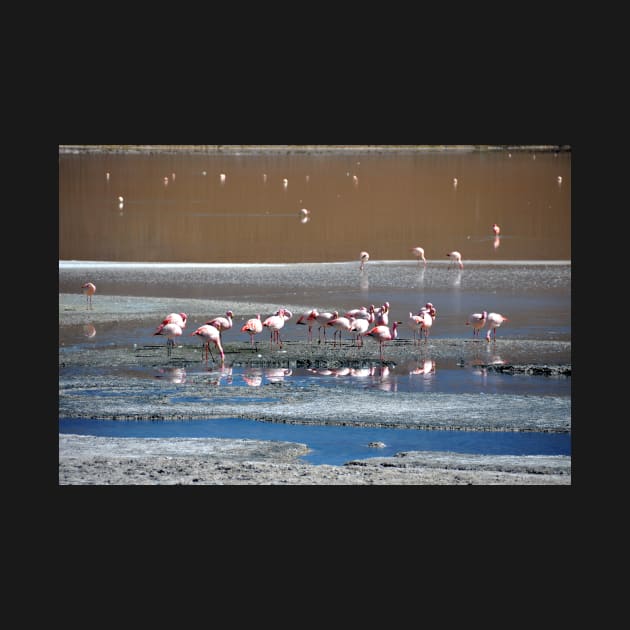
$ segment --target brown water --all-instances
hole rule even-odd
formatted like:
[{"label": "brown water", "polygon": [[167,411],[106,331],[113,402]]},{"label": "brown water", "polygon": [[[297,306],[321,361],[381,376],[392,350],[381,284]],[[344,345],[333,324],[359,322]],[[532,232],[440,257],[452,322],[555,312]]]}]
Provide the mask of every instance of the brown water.
[{"label": "brown water", "polygon": [[[59,152],[59,260],[154,262],[267,263],[358,261],[360,250],[369,251],[372,260],[410,260],[410,247],[423,246],[428,260],[447,261],[446,253],[457,249],[465,260],[571,260],[571,152],[507,151],[436,151],[388,153],[330,153],[260,154],[163,152],[159,153]],[[500,241],[493,239],[492,223],[501,225]],[[300,209],[310,212],[304,218]]]}]

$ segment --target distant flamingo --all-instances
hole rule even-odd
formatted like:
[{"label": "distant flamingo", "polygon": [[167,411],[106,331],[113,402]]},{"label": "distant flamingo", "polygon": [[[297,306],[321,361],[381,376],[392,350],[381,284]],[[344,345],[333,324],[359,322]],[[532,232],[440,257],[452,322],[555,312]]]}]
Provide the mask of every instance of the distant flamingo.
[{"label": "distant flamingo", "polygon": [[318,337],[319,335],[318,343],[321,343],[321,332],[323,328],[324,334],[324,344],[326,341],[326,324],[333,319],[336,319],[339,315],[338,311],[333,312],[322,312],[317,314],[315,318],[319,325],[318,330]]},{"label": "distant flamingo", "polygon": [[363,271],[365,267],[365,265],[368,261],[370,257],[369,253],[365,251],[361,251],[359,255],[360,261],[360,270]]},{"label": "distant flamingo", "polygon": [[312,329],[316,321],[318,313],[316,309],[311,309],[305,312],[296,320],[296,325],[305,325],[308,327],[307,336],[308,342],[312,341]]},{"label": "distant flamingo", "polygon": [[498,313],[492,312],[487,314],[487,318],[488,330],[486,336],[488,343],[492,332],[493,339],[496,341],[496,329],[501,326],[502,323],[509,321],[508,318]]},{"label": "distant flamingo", "polygon": [[473,337],[479,336],[479,331],[485,326],[487,318],[488,312],[484,311],[481,313],[473,313],[469,315],[468,319],[465,323],[465,325],[470,325],[473,329]]},{"label": "distant flamingo", "polygon": [[449,267],[453,264],[458,264],[460,269],[464,268],[461,258],[462,258],[461,253],[457,251],[453,251],[445,255],[451,258],[451,262],[449,263]]},{"label": "distant flamingo", "polygon": [[397,339],[397,326],[403,322],[397,321],[393,322],[391,331],[389,327],[381,325],[374,327],[365,334],[377,339],[379,343],[381,361],[383,361],[383,346],[385,342]]},{"label": "distant flamingo", "polygon": [[254,352],[256,349],[256,345],[254,341],[254,336],[262,332],[263,328],[260,314],[257,314],[255,318],[251,318],[247,320],[245,324],[241,328],[241,332],[247,332],[250,336],[250,343]]},{"label": "distant flamingo", "polygon": [[208,324],[204,324],[192,332],[190,336],[199,336],[204,340],[205,360],[207,361],[209,352],[214,360],[210,346],[210,342],[214,343],[220,354],[222,364],[224,361],[224,351],[221,343],[220,332],[216,327]]},{"label": "distant flamingo", "polygon": [[226,313],[225,317],[220,316],[212,319],[204,323],[213,326],[218,329],[221,335],[221,341],[222,339],[222,332],[231,329],[233,325],[233,319],[232,321],[233,313],[230,309]]},{"label": "distant flamingo", "polygon": [[88,310],[92,308],[92,296],[96,293],[96,288],[94,284],[90,282],[88,282],[82,285],[82,291],[84,295],[86,295],[87,306]]},{"label": "distant flamingo", "polygon": [[417,258],[418,264],[420,264],[420,259],[424,262],[425,267],[426,265],[426,261],[424,249],[421,247],[415,247],[411,249],[412,254]]},{"label": "distant flamingo", "polygon": [[266,327],[270,329],[270,345],[271,347],[275,341],[282,349],[282,341],[280,337],[280,330],[285,324],[284,309],[279,309],[278,314],[267,317],[262,323],[263,327]]},{"label": "distant flamingo", "polygon": [[500,228],[498,224],[494,223],[492,226],[492,229],[495,236],[499,236],[500,232]]},{"label": "distant flamingo", "polygon": [[170,356],[171,354],[172,348],[175,344],[174,339],[182,335],[183,331],[182,327],[175,323],[169,323],[165,324],[161,324],[153,334],[154,335],[163,336],[167,336],[167,355]]},{"label": "distant flamingo", "polygon": [[367,307],[363,306],[359,308],[351,309],[344,313],[344,317],[350,318],[365,319],[369,321],[373,321],[374,317],[373,313],[371,313]]},{"label": "distant flamingo", "polygon": [[333,339],[333,345],[336,345],[336,339],[337,333],[339,336],[339,345],[341,345],[341,335],[342,331],[350,331],[351,327],[351,323],[349,319],[343,316],[332,319],[328,321],[326,325],[335,328]]}]

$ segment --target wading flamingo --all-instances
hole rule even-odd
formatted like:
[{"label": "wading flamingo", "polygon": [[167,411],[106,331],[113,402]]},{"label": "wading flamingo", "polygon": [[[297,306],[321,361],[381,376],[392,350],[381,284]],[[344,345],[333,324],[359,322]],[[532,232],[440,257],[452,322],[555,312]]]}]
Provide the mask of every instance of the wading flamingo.
[{"label": "wading flamingo", "polygon": [[222,339],[222,332],[231,329],[233,325],[233,319],[232,321],[233,313],[230,309],[226,313],[225,317],[220,316],[212,319],[204,323],[213,326],[218,329],[221,335],[221,341]]},{"label": "wading flamingo", "polygon": [[487,314],[487,320],[488,330],[486,336],[488,343],[492,332],[493,340],[496,340],[496,329],[501,326],[502,323],[509,321],[508,318],[498,313],[492,312]]},{"label": "wading flamingo", "polygon": [[260,314],[257,314],[255,318],[251,318],[247,320],[245,324],[241,328],[241,332],[247,332],[250,336],[250,341],[253,352],[257,350],[256,345],[254,341],[254,336],[262,332],[263,328]]},{"label": "wading flamingo", "polygon": [[222,364],[224,361],[224,351],[221,344],[220,331],[215,327],[208,324],[204,324],[192,332],[190,336],[198,336],[204,340],[205,359],[207,362],[209,352],[214,362],[214,357],[210,348],[210,342],[214,343],[220,354]]},{"label": "wading flamingo", "polygon": [[430,311],[420,311],[419,316],[422,319],[420,329],[420,335],[424,334],[425,342],[428,340],[429,333],[433,323],[433,319],[429,312]]},{"label": "wading flamingo", "polygon": [[92,282],[88,282],[82,285],[82,293],[86,296],[87,306],[88,310],[92,308],[92,297],[96,291],[96,287]]},{"label": "wading flamingo", "polygon": [[360,263],[360,270],[363,271],[365,267],[365,265],[368,261],[370,257],[369,253],[365,251],[361,251],[359,255]]},{"label": "wading flamingo", "polygon": [[183,313],[171,313],[166,316],[156,331],[157,334],[161,327],[171,323],[176,324],[182,328],[182,330],[185,328],[187,320],[187,314],[182,312]]},{"label": "wading flamingo", "polygon": [[307,336],[308,341],[311,342],[312,340],[312,329],[316,321],[318,313],[316,309],[311,309],[305,312],[296,320],[296,325],[305,325],[308,327]]},{"label": "wading flamingo", "polygon": [[339,315],[338,310],[333,312],[318,312],[315,318],[318,324],[318,343],[321,343],[321,332],[323,328],[324,334],[324,343],[326,343],[326,326],[329,321],[336,319]]},{"label": "wading flamingo", "polygon": [[495,236],[499,236],[500,232],[500,228],[498,224],[494,223],[492,226],[493,233]]},{"label": "wading flamingo", "polygon": [[414,346],[418,341],[417,337],[422,335],[422,331],[423,317],[420,315],[415,315],[411,312],[409,312],[409,317],[408,324],[411,329],[413,333],[413,340]]},{"label": "wading flamingo", "polygon": [[338,317],[328,321],[326,325],[335,328],[333,339],[333,345],[336,345],[336,339],[337,333],[339,336],[339,343],[341,347],[341,335],[342,331],[350,331],[351,327],[351,323],[349,318],[343,317]]},{"label": "wading flamingo", "polygon": [[367,332],[371,324],[370,320],[363,318],[350,318],[351,323],[350,332],[354,332],[356,334],[354,342],[358,347],[363,347],[363,338]]},{"label": "wading flamingo", "polygon": [[270,345],[271,347],[275,341],[282,349],[282,341],[280,337],[280,329],[285,325],[284,309],[280,309],[277,314],[267,317],[262,323],[263,327],[269,328],[270,332]]},{"label": "wading flamingo", "polygon": [[381,361],[383,361],[383,346],[385,342],[397,339],[397,326],[403,322],[397,321],[393,322],[391,331],[389,327],[381,325],[374,327],[365,334],[377,339],[379,343]]},{"label": "wading flamingo", "polygon": [[412,254],[417,258],[418,263],[419,265],[421,260],[423,261],[425,266],[426,266],[426,261],[424,249],[421,247],[415,247],[411,249]]},{"label": "wading flamingo", "polygon": [[420,310],[419,315],[424,311],[428,312],[434,320],[436,317],[436,313],[437,313],[436,309],[432,303],[428,302]]},{"label": "wading flamingo", "polygon": [[174,339],[182,335],[183,331],[182,327],[175,323],[169,323],[165,324],[161,324],[153,334],[154,335],[163,336],[167,336],[167,355],[170,356],[171,354],[172,348],[175,344]]},{"label": "wading flamingo", "polygon": [[451,265],[452,264],[458,264],[460,269],[464,268],[461,258],[462,258],[461,253],[457,251],[453,251],[445,255],[451,259],[451,260],[449,264],[449,269]]},{"label": "wading flamingo", "polygon": [[465,323],[465,325],[470,325],[473,329],[473,337],[479,336],[479,331],[485,326],[487,318],[487,312],[483,311],[482,313],[473,313],[469,315],[468,319]]}]

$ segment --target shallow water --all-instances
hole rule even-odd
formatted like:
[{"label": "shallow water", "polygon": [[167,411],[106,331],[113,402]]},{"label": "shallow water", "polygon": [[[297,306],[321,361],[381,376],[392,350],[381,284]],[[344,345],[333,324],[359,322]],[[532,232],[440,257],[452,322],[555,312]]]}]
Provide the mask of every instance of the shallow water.
[{"label": "shallow water", "polygon": [[[112,437],[159,438],[198,438],[205,437],[284,441],[306,444],[312,451],[299,459],[312,464],[341,465],[351,460],[373,457],[388,457],[404,451],[441,451],[493,455],[571,455],[571,436],[567,434],[507,432],[447,431],[436,431],[329,426],[288,425],[235,418],[206,420],[193,420],[185,422],[153,421],[131,421],[60,419],[59,433]],[[384,447],[370,447],[369,442],[382,442]]]}]

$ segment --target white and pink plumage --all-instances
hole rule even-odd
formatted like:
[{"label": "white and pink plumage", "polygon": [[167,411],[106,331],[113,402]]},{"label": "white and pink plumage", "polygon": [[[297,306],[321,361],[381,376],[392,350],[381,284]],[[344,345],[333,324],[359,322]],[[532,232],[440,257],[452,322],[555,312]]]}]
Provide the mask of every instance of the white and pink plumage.
[{"label": "white and pink plumage", "polygon": [[425,266],[426,266],[426,261],[424,249],[421,247],[413,247],[411,250],[412,253],[417,259],[419,265],[421,260],[423,261]]},{"label": "white and pink plumage", "polygon": [[462,257],[460,252],[456,251],[453,251],[445,255],[448,257],[450,257],[451,261],[450,259],[449,267],[453,264],[457,264],[461,270],[465,267],[464,266],[462,262]]},{"label": "white and pink plumage", "polygon": [[496,340],[496,329],[501,326],[504,322],[509,321],[508,318],[499,313],[491,312],[487,314],[487,320],[488,330],[486,336],[488,343],[492,334],[494,340]]},{"label": "white and pink plumage", "polygon": [[185,328],[187,320],[187,314],[182,312],[183,313],[171,313],[167,315],[161,323],[157,330],[162,326],[169,324],[176,324],[183,329]]},{"label": "white and pink plumage", "polygon": [[360,270],[363,271],[365,267],[365,265],[368,261],[370,257],[369,253],[366,251],[361,251],[359,255],[360,263]]},{"label": "white and pink plumage", "polygon": [[408,324],[411,329],[413,333],[413,342],[415,345],[418,341],[418,336],[422,336],[423,317],[419,315],[415,315],[411,312],[409,312],[409,317]]},{"label": "white and pink plumage", "polygon": [[233,325],[233,319],[232,321],[233,313],[230,309],[225,313],[225,317],[221,316],[217,317],[205,322],[205,324],[213,326],[220,332],[222,340],[222,332],[231,329]]},{"label": "white and pink plumage", "polygon": [[500,232],[500,228],[498,224],[494,223],[492,226],[492,230],[494,235],[497,236],[499,236]]},{"label": "white and pink plumage", "polygon": [[478,336],[481,329],[485,326],[487,318],[488,312],[484,311],[480,313],[471,313],[464,325],[470,325],[473,330],[473,337]]},{"label": "white and pink plumage", "polygon": [[209,352],[212,357],[212,352],[210,348],[210,342],[214,343],[220,354],[222,364],[224,360],[224,351],[221,343],[220,332],[217,328],[209,324],[204,324],[192,332],[190,336],[198,336],[204,340],[205,360],[207,361]]},{"label": "white and pink plumage", "polygon": [[424,333],[425,343],[428,339],[429,334],[433,323],[433,318],[428,311],[421,310],[418,315],[421,319],[420,329],[420,333],[421,337]]},{"label": "white and pink plumage", "polygon": [[308,327],[307,336],[308,342],[312,341],[312,329],[316,321],[318,313],[316,309],[311,309],[304,312],[300,316],[296,321],[296,325],[305,325]]},{"label": "white and pink plumage", "polygon": [[397,326],[402,323],[398,321],[394,321],[391,330],[388,326],[380,325],[374,327],[365,334],[379,341],[380,354],[381,362],[383,359],[383,346],[387,341],[391,341],[397,339]]},{"label": "white and pink plumage", "polygon": [[87,282],[82,285],[82,293],[86,296],[87,304],[87,308],[90,309],[92,308],[92,297],[96,291],[96,287],[92,282]]},{"label": "white and pink plumage", "polygon": [[333,339],[333,345],[336,345],[336,338],[339,334],[339,343],[341,346],[341,335],[342,331],[350,331],[351,327],[350,319],[342,316],[329,320],[325,325],[335,328]]},{"label": "white and pink plumage", "polygon": [[161,323],[153,334],[154,335],[167,337],[167,354],[170,356],[172,348],[175,344],[174,339],[182,335],[183,331],[182,327],[176,323]]},{"label": "white and pink plumage", "polygon": [[241,328],[241,332],[249,333],[250,337],[250,344],[255,352],[255,347],[254,336],[262,332],[263,327],[260,314],[257,314],[255,318],[249,318]]},{"label": "white and pink plumage", "polygon": [[350,332],[354,332],[355,336],[354,343],[359,347],[363,347],[363,339],[369,328],[371,324],[371,321],[365,318],[358,318],[349,318],[351,323]]},{"label": "white and pink plumage", "polygon": [[338,310],[333,312],[318,312],[315,318],[318,324],[318,334],[319,336],[318,343],[321,343],[321,332],[323,328],[324,334],[324,344],[326,341],[326,326],[329,321],[336,319],[339,315]]},{"label": "white and pink plumage", "polygon": [[277,313],[266,318],[262,323],[263,327],[269,328],[270,332],[270,347],[275,341],[282,349],[282,341],[280,337],[280,331],[285,324],[284,309],[280,309]]}]

